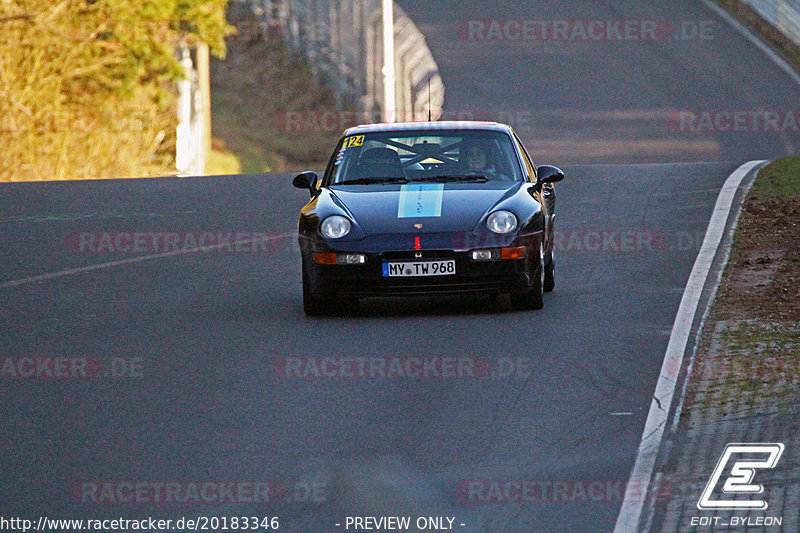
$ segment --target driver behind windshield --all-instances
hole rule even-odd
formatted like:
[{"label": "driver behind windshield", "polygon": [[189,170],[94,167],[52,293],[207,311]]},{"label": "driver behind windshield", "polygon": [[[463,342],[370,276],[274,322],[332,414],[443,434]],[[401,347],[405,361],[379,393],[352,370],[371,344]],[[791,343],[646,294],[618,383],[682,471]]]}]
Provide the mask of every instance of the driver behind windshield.
[{"label": "driver behind windshield", "polygon": [[333,155],[324,184],[335,184],[368,180],[389,182],[443,179],[470,179],[475,180],[479,177],[489,180],[522,180],[521,168],[511,138],[504,132],[484,131],[471,132],[467,135],[461,130],[450,131],[438,129],[434,131],[367,132],[362,135],[350,135],[342,139],[338,149]]},{"label": "driver behind windshield", "polygon": [[494,164],[491,147],[483,143],[475,141],[465,141],[461,146],[459,162],[463,165],[465,171],[471,174],[479,174],[491,179],[497,177],[508,179],[506,176],[502,175],[497,176],[498,172]]}]

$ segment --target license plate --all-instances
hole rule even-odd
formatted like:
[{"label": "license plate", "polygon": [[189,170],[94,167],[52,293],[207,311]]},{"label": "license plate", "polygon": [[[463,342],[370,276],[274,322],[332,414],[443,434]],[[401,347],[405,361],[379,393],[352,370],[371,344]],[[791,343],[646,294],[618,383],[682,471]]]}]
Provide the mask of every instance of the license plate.
[{"label": "license plate", "polygon": [[440,261],[402,262],[384,262],[382,266],[383,277],[415,277],[430,276],[453,275],[456,273],[455,266],[455,260],[444,260]]}]

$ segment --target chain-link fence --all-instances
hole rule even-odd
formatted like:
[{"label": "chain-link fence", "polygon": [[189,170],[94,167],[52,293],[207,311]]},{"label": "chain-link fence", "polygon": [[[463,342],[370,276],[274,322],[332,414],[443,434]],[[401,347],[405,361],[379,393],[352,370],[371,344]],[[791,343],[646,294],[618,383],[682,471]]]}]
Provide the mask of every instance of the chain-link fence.
[{"label": "chain-link fence", "polygon": [[[279,31],[284,35],[290,47],[299,51],[309,60],[315,75],[334,89],[341,103],[347,103],[362,111],[369,112],[365,116],[376,119],[385,111],[382,69],[384,62],[381,0],[247,0],[256,15],[266,22],[267,31]],[[429,104],[433,119],[441,116],[444,94],[444,89],[437,65],[422,34],[407,15],[396,4],[394,8],[395,68],[395,102],[396,120],[425,120],[428,116]],[[428,89],[430,81],[430,100]]]}]

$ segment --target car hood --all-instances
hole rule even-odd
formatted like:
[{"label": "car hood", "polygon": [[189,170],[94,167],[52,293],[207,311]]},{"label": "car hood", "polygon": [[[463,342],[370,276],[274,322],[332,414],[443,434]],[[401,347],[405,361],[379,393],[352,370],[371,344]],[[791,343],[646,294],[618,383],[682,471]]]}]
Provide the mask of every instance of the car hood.
[{"label": "car hood", "polygon": [[351,214],[366,234],[407,232],[417,224],[422,224],[422,228],[416,230],[425,233],[456,231],[471,231],[486,212],[501,200],[515,194],[523,183],[494,181],[483,183],[446,183],[442,184],[428,183],[421,184],[413,183],[405,185],[331,186],[330,190]]}]

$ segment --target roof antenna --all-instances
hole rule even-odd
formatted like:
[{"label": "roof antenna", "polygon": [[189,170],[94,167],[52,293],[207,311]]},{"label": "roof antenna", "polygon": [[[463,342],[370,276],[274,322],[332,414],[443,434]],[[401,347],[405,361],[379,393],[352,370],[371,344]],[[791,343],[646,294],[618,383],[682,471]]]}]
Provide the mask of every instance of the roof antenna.
[{"label": "roof antenna", "polygon": [[428,112],[428,121],[431,122],[431,100],[430,81],[430,77],[428,77],[428,95],[429,99],[428,106],[429,107]]}]

